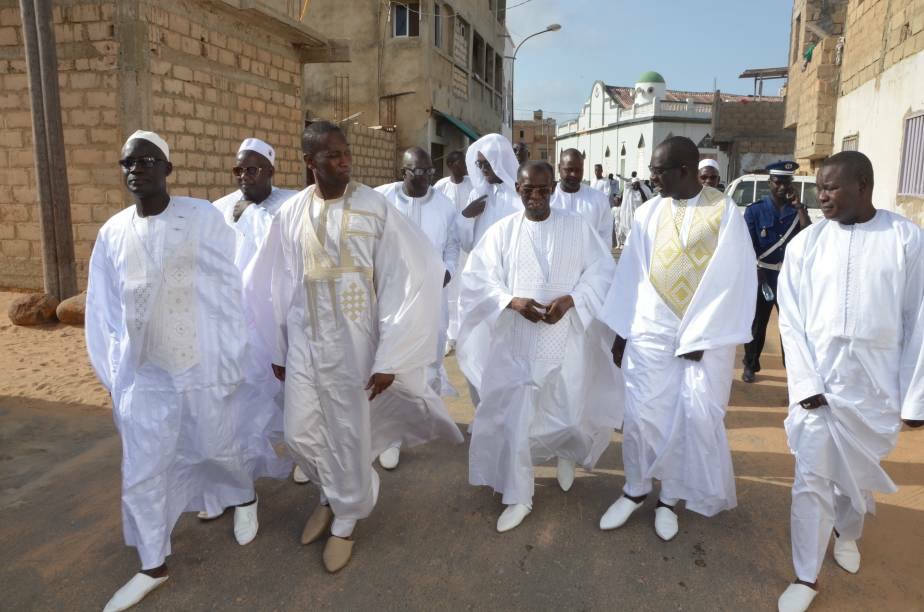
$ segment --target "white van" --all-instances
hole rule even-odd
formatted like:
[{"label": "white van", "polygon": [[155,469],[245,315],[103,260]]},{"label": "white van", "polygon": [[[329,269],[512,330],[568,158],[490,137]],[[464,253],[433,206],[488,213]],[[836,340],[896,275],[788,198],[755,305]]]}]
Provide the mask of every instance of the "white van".
[{"label": "white van", "polygon": [[[732,181],[725,190],[725,194],[734,200],[742,214],[747,205],[769,195],[768,174],[746,174]],[[815,176],[797,175],[793,177],[794,185],[798,185],[800,189],[801,202],[807,206],[810,219],[815,222],[823,218],[817,199],[817,189]]]}]

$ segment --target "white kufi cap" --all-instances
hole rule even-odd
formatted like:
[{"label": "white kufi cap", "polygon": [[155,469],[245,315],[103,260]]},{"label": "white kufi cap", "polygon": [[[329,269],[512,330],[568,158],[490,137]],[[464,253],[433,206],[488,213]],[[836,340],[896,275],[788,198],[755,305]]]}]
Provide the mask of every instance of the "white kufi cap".
[{"label": "white kufi cap", "polygon": [[126,141],[125,145],[134,140],[144,140],[150,142],[159,148],[163,153],[167,161],[170,161],[169,147],[164,139],[157,134],[153,132],[141,130],[136,130]]},{"label": "white kufi cap", "polygon": [[698,169],[702,170],[707,167],[712,167],[718,171],[720,170],[718,162],[716,160],[707,158],[700,161],[699,164]]},{"label": "white kufi cap", "polygon": [[238,154],[246,150],[255,152],[265,157],[273,166],[275,162],[275,151],[268,143],[256,138],[246,138],[241,144],[238,150]]}]

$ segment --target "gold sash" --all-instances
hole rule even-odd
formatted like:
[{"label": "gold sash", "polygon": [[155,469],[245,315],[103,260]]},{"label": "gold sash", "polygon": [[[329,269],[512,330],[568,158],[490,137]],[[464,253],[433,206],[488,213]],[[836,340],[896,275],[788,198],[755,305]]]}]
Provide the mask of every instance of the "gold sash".
[{"label": "gold sash", "polygon": [[724,208],[724,196],[720,191],[704,186],[697,206],[687,209],[687,214],[693,214],[687,242],[684,247],[680,233],[683,228],[675,225],[671,198],[664,201],[658,218],[649,276],[650,281],[664,302],[682,320],[716,249]]}]

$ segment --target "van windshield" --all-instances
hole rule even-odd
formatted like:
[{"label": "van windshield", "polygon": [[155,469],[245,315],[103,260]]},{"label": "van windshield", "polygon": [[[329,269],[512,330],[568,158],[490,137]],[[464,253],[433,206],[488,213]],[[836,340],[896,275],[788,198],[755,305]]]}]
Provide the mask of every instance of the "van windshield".
[{"label": "van windshield", "polygon": [[754,181],[742,180],[735,188],[731,196],[737,206],[745,206],[754,201],[753,196]]},{"label": "van windshield", "polygon": [[819,208],[817,197],[817,184],[805,182],[802,197],[803,204],[808,208],[812,208],[816,209]]}]

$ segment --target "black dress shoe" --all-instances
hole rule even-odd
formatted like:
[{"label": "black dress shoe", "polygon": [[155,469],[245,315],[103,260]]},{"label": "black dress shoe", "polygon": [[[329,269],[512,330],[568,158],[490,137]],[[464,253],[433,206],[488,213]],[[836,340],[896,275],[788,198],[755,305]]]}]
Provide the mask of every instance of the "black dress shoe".
[{"label": "black dress shoe", "polygon": [[748,383],[753,383],[755,380],[755,374],[753,370],[749,367],[745,367],[742,374],[741,378],[743,382]]}]

